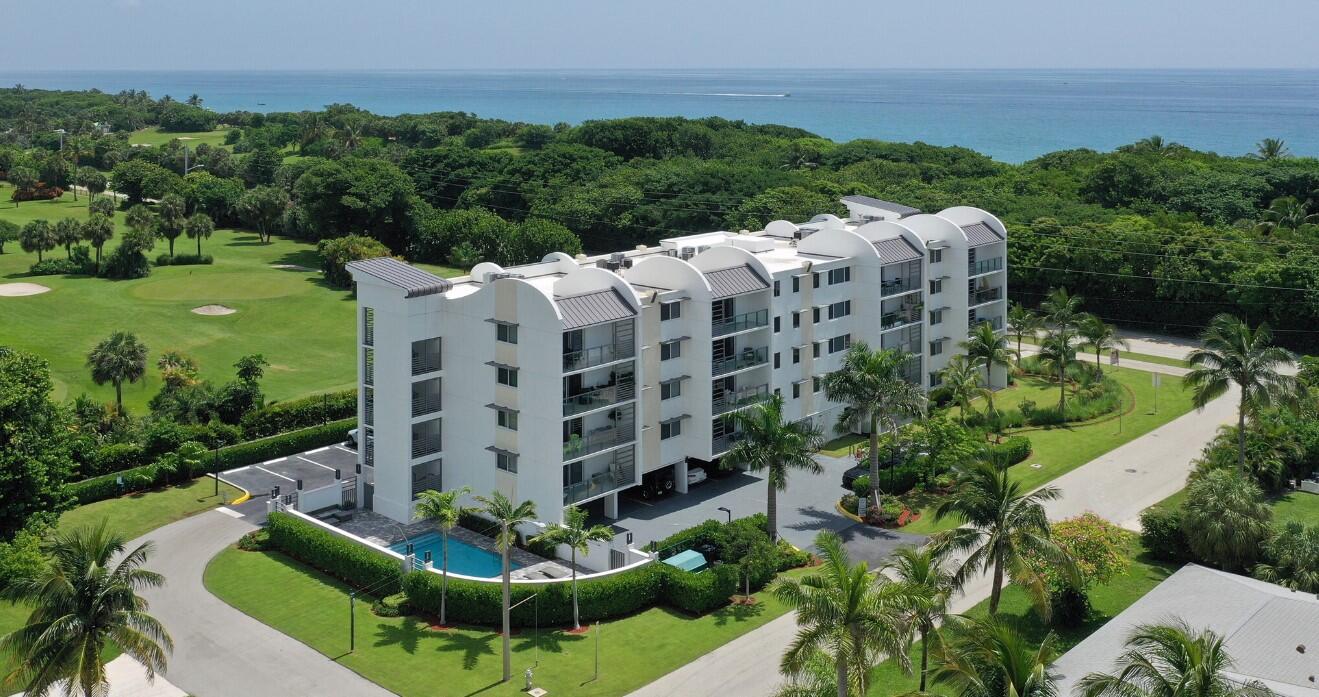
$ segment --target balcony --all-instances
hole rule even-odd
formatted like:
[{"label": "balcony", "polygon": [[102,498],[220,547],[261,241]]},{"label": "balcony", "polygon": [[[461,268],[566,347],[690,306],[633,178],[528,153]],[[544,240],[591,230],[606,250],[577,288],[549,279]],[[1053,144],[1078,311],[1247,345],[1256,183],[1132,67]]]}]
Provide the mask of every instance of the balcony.
[{"label": "balcony", "polygon": [[438,418],[430,421],[414,424],[412,430],[411,457],[416,458],[437,453],[441,451],[442,440],[441,435],[441,423]]},{"label": "balcony", "polygon": [[719,415],[761,402],[768,398],[769,390],[767,383],[734,391],[732,390],[724,391],[712,400],[712,415]]},{"label": "balcony", "polygon": [[1002,316],[994,317],[971,317],[968,324],[968,336],[975,331],[980,324],[988,324],[996,331],[1002,330],[1004,325]]},{"label": "balcony", "polygon": [[1004,267],[1002,256],[983,260],[968,262],[968,276],[976,276],[1002,270]]},{"label": "balcony", "polygon": [[563,416],[567,417],[620,403],[635,398],[635,387],[633,378],[630,374],[624,376],[616,385],[606,385],[566,397],[563,401]]},{"label": "balcony", "polygon": [[411,372],[414,376],[437,371],[442,368],[441,359],[441,342],[439,338],[412,342],[411,357]]},{"label": "balcony", "polygon": [[712,361],[712,375],[717,376],[769,363],[769,354],[767,346],[756,349],[748,347],[743,349],[736,355],[723,358],[717,358]]},{"label": "balcony", "polygon": [[725,453],[746,436],[741,432],[734,432],[732,433],[726,433],[712,438],[711,452],[712,456],[718,456]]},{"label": "balcony", "polygon": [[885,297],[893,295],[921,289],[922,283],[920,276],[909,276],[884,280],[881,284],[881,296]]},{"label": "balcony", "polygon": [[604,427],[584,436],[573,436],[562,444],[565,461],[575,460],[612,447],[633,441],[635,437],[635,421],[631,419],[612,427]]},{"label": "balcony", "polygon": [[627,458],[617,458],[610,463],[608,470],[596,473],[590,476],[583,481],[563,486],[564,505],[571,505],[633,484],[635,480],[635,468],[630,452]]},{"label": "balcony", "polygon": [[441,460],[433,461],[419,464],[412,467],[412,494],[414,498],[422,492],[428,490],[443,491],[441,467]]},{"label": "balcony", "polygon": [[921,314],[919,309],[913,307],[908,309],[903,309],[891,312],[887,312],[882,315],[881,322],[881,331],[887,331],[918,322],[921,320]]},{"label": "balcony", "polygon": [[712,322],[712,336],[717,337],[768,326],[769,322],[768,309],[740,314],[724,320]]},{"label": "balcony", "polygon": [[971,291],[968,292],[968,306],[975,306],[999,300],[1002,298],[1002,289],[997,287]]},{"label": "balcony", "polygon": [[619,343],[610,344],[592,347],[576,351],[567,352],[563,353],[563,372],[572,372],[634,357],[635,352],[631,343]]}]

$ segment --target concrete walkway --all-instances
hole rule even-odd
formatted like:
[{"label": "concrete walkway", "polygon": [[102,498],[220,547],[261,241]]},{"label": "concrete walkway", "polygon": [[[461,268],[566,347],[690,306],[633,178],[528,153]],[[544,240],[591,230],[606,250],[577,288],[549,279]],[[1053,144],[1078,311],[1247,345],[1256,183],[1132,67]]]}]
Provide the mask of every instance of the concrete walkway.
[{"label": "concrete walkway", "polygon": [[[1050,482],[1062,490],[1062,497],[1045,505],[1050,518],[1056,520],[1090,512],[1132,528],[1142,510],[1181,490],[1204,443],[1212,438],[1220,425],[1235,423],[1238,392],[1236,388],[1208,405],[1202,412],[1192,411]],[[798,629],[793,615],[789,613],[632,693],[632,697],[657,697],[679,694],[689,697],[716,697],[771,694],[782,682],[778,661]],[[970,581],[952,605],[953,612],[963,612],[988,597],[992,584],[986,576]],[[1185,370],[1172,366],[1123,361],[1124,365],[1173,375]]]},{"label": "concrete walkway", "polygon": [[[169,682],[198,697],[284,697],[288,695],[337,695],[369,697],[386,697],[392,694],[336,663],[311,648],[239,612],[208,592],[202,582],[205,566],[217,554],[256,526],[247,519],[235,518],[220,510],[212,510],[157,529],[134,542],[154,540],[156,548],[147,567],[166,576],[166,586],[143,593],[150,604],[150,612],[166,626],[176,644],[167,675]],[[283,589],[270,588],[272,594],[284,593]]]}]

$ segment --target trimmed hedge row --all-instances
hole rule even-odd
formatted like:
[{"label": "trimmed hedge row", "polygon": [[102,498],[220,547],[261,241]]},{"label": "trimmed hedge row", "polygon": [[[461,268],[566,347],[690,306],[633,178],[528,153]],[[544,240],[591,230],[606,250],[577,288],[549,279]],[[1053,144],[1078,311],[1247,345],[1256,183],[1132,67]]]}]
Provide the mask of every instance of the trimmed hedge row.
[{"label": "trimmed hedge row", "polygon": [[1187,560],[1189,545],[1182,526],[1180,509],[1155,506],[1147,509],[1140,514],[1141,542],[1153,557],[1164,561],[1181,562]]},{"label": "trimmed hedge row", "polygon": [[[347,430],[354,427],[356,419],[346,419],[321,426],[283,434],[268,438],[225,447],[218,450],[218,467],[221,471],[284,456],[343,441]],[[81,505],[151,488],[162,482],[166,473],[162,472],[152,463],[83,480],[69,485],[70,495]],[[176,473],[176,478],[190,478],[218,469],[212,455],[206,458],[196,471]]]},{"label": "trimmed hedge row", "polygon": [[[428,615],[439,615],[442,576],[429,572],[403,573],[395,560],[287,514],[273,513],[268,524],[270,547],[359,589],[368,588],[379,598],[403,590],[411,610]],[[584,622],[630,615],[660,603],[694,614],[704,613],[724,605],[737,590],[737,568],[727,564],[696,575],[664,564],[655,563],[596,579],[578,582],[580,613]],[[447,619],[459,623],[493,626],[501,622],[502,590],[499,581],[484,582],[452,578],[448,580]],[[539,599],[513,609],[510,620],[514,626],[532,626],[538,614],[541,624],[569,624],[572,620],[572,587],[570,582],[546,584],[513,584],[510,601],[515,604],[538,592]]]},{"label": "trimmed hedge row", "polygon": [[297,429],[318,425],[328,420],[339,420],[354,417],[357,409],[357,390],[351,389],[338,392],[323,394],[274,404],[245,414],[240,421],[243,432],[248,438],[262,438]]},{"label": "trimmed hedge row", "polygon": [[166,253],[158,256],[155,261],[156,266],[212,265],[213,263],[213,256],[206,254],[199,255],[195,254],[180,254],[173,256]]},{"label": "trimmed hedge row", "polygon": [[1002,466],[1010,466],[1020,463],[1029,457],[1032,449],[1032,443],[1027,436],[1015,435],[1007,438],[1001,442],[986,446],[992,461]]}]

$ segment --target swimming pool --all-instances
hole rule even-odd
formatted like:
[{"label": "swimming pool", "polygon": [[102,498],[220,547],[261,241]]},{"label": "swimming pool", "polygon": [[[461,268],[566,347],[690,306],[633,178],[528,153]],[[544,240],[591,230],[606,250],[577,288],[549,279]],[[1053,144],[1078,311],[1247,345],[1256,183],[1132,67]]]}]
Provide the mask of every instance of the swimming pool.
[{"label": "swimming pool", "polygon": [[[497,553],[476,547],[450,536],[448,547],[448,570],[453,573],[482,578],[501,576],[501,558]],[[442,536],[437,532],[427,532],[410,539],[416,559],[424,561],[428,552],[436,569],[441,568],[442,546]],[[399,542],[389,548],[401,554],[406,554],[407,542]],[[520,568],[520,564],[510,561],[510,569]]]}]

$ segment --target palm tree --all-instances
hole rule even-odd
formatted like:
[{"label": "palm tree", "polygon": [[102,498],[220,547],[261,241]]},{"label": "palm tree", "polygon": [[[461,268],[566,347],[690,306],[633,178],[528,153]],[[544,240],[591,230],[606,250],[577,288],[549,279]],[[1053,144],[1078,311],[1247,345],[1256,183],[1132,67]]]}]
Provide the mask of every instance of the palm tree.
[{"label": "palm tree", "polygon": [[1074,329],[1055,328],[1049,331],[1046,335],[1040,346],[1039,358],[1055,372],[1059,380],[1060,392],[1059,410],[1060,414],[1065,411],[1066,393],[1066,372],[1068,367],[1077,362],[1077,348],[1080,338]]},{"label": "palm tree", "polygon": [[88,354],[87,361],[94,384],[102,385],[108,382],[114,384],[116,395],[116,405],[120,414],[124,413],[122,398],[122,384],[126,381],[130,383],[136,382],[144,376],[146,370],[147,348],[133,333],[117,331],[96,345]]},{"label": "palm tree", "polygon": [[926,691],[931,635],[946,615],[951,597],[960,587],[954,574],[945,568],[946,553],[936,545],[925,545],[919,548],[905,545],[895,550],[883,569],[903,587],[904,606],[902,610],[906,622],[919,636],[921,647],[919,693]]},{"label": "palm tree", "polygon": [[1057,329],[1063,329],[1078,330],[1084,314],[1081,310],[1083,297],[1070,295],[1064,287],[1051,290],[1048,296],[1041,304],[1041,310],[1047,323]]},{"label": "palm tree", "polygon": [[38,262],[42,261],[44,252],[55,249],[58,245],[58,238],[49,223],[45,220],[34,220],[25,224],[21,230],[19,238],[20,246],[24,251],[29,253],[36,252],[38,256]]},{"label": "palm tree", "polygon": [[589,542],[606,542],[613,539],[615,533],[611,527],[604,525],[587,526],[588,515],[586,511],[574,505],[564,509],[564,523],[552,523],[540,534],[534,540],[569,546],[571,553],[574,629],[581,629],[577,591],[577,573],[576,556],[579,552],[585,555],[589,550]]},{"label": "palm tree", "polygon": [[215,228],[214,223],[210,216],[205,213],[199,212],[188,217],[184,226],[184,231],[187,237],[195,239],[197,243],[197,255],[200,257],[202,253],[202,239],[210,237],[213,233]]},{"label": "palm tree", "polygon": [[1262,580],[1281,585],[1295,591],[1310,593],[1319,593],[1319,525],[1306,526],[1297,521],[1290,521],[1276,531],[1265,545],[1265,557],[1270,562],[1257,564],[1254,568],[1253,575]]},{"label": "palm tree", "polygon": [[139,203],[129,208],[125,214],[125,224],[132,230],[144,236],[149,236],[154,240],[156,228],[156,215],[144,204]]},{"label": "palm tree", "polygon": [[1188,358],[1192,370],[1184,378],[1183,387],[1193,389],[1193,405],[1202,410],[1209,402],[1226,393],[1234,382],[1241,390],[1238,412],[1238,463],[1240,472],[1245,472],[1246,432],[1246,416],[1251,410],[1278,404],[1290,404],[1295,402],[1302,388],[1295,377],[1280,372],[1283,367],[1295,363],[1297,357],[1288,350],[1271,345],[1272,333],[1266,322],[1253,330],[1244,322],[1229,314],[1216,315],[1200,337],[1201,347],[1192,351]]},{"label": "palm tree", "polygon": [[934,543],[948,550],[968,553],[954,577],[960,586],[975,573],[993,572],[989,611],[992,616],[997,612],[1005,574],[1029,593],[1042,615],[1047,615],[1049,607],[1045,579],[1033,570],[1027,559],[1033,556],[1072,571],[1074,566],[1068,557],[1050,538],[1050,527],[1042,502],[1060,498],[1061,491],[1050,485],[1027,494],[1020,483],[1013,480],[1006,468],[999,468],[987,462],[978,462],[960,476],[956,492],[939,505],[935,512],[936,521],[955,515],[965,525],[936,535]]},{"label": "palm tree", "polygon": [[174,243],[178,236],[183,233],[187,221],[186,212],[186,203],[180,195],[171,193],[163,196],[160,200],[157,207],[158,211],[156,222],[156,228],[161,236],[168,240],[170,257],[174,257]]},{"label": "palm tree", "polygon": [[821,650],[816,650],[803,659],[802,666],[788,676],[789,680],[774,693],[772,697],[835,697],[838,693],[838,679],[834,662],[828,654]]},{"label": "palm tree", "polygon": [[886,424],[896,430],[899,417],[919,414],[924,407],[924,393],[903,378],[902,368],[910,355],[894,349],[871,350],[865,342],[859,341],[852,345],[846,354],[839,370],[824,377],[825,394],[829,400],[846,404],[834,429],[840,434],[859,429],[861,425],[868,422],[871,493],[874,507],[878,510],[880,506],[879,471],[879,433]]},{"label": "palm tree", "polygon": [[99,265],[101,260],[103,247],[114,235],[114,225],[110,217],[96,212],[83,225],[82,232],[84,239],[90,243],[96,250],[95,270],[99,275]]},{"label": "palm tree", "polygon": [[1291,155],[1283,139],[1265,138],[1257,143],[1257,149],[1256,156],[1260,159],[1268,161],[1285,158]]},{"label": "palm tree", "polygon": [[524,501],[515,506],[505,495],[499,492],[495,492],[489,497],[476,496],[476,500],[483,505],[482,511],[496,522],[499,528],[495,538],[496,547],[501,551],[502,583],[502,613],[503,675],[502,681],[506,682],[511,679],[511,646],[510,605],[511,585],[510,552],[517,542],[517,526],[533,521],[536,515],[534,502]]},{"label": "palm tree", "polygon": [[66,253],[66,258],[71,259],[71,247],[81,240],[82,227],[80,222],[76,219],[72,218],[62,218],[53,225],[52,232],[58,245],[64,246]]},{"label": "palm tree", "polygon": [[967,339],[959,344],[967,358],[973,365],[977,364],[983,369],[988,405],[988,413],[994,412],[991,378],[993,367],[1010,368],[1012,352],[1008,346],[1006,337],[996,332],[988,322],[982,322],[977,325]]},{"label": "palm tree", "polygon": [[1319,223],[1319,214],[1310,214],[1308,210],[1308,202],[1301,202],[1291,196],[1284,196],[1273,200],[1268,208],[1261,213],[1261,220],[1255,228],[1261,233],[1267,235],[1279,229],[1283,229],[1295,231],[1305,224]]},{"label": "palm tree", "polygon": [[34,577],[12,579],[0,593],[5,600],[34,607],[24,626],[0,638],[0,653],[17,657],[16,674],[28,695],[47,695],[59,685],[66,694],[105,695],[109,687],[102,655],[110,641],[145,667],[149,680],[165,668],[172,641],[164,627],[148,613],[148,603],[136,593],[142,589],[163,586],[164,577],[143,568],[153,548],[149,541],[126,553],[124,536],[108,531],[104,521],[95,528],[56,532],[49,545],[50,557]]},{"label": "palm tree", "polygon": [[1017,356],[1019,361],[1022,354],[1022,344],[1024,336],[1028,335],[1035,337],[1038,331],[1043,328],[1043,319],[1037,314],[1019,303],[1013,303],[1009,309],[1008,316],[1008,324],[1017,344]]},{"label": "palm tree", "polygon": [[965,356],[959,354],[952,357],[942,372],[942,384],[949,392],[952,398],[960,407],[959,422],[965,426],[966,415],[970,409],[970,403],[975,397],[988,396],[989,390],[981,386],[978,368],[966,360]]},{"label": "palm tree", "polygon": [[448,538],[450,531],[459,523],[461,508],[456,504],[460,498],[471,493],[471,488],[465,487],[444,492],[429,490],[421,491],[415,510],[415,517],[432,521],[440,532],[442,543],[441,555],[442,581],[440,616],[440,625],[445,625],[447,617],[446,609],[447,591]]},{"label": "palm tree", "polygon": [[960,616],[949,620],[949,627],[944,630],[952,637],[944,644],[934,681],[952,686],[955,692],[966,697],[1052,697],[1057,694],[1056,677],[1049,672],[1049,666],[1056,656],[1054,635],[1049,633],[1038,647],[1034,647],[1011,626],[994,617],[975,619]]},{"label": "palm tree", "polygon": [[814,573],[798,578],[784,577],[775,582],[773,592],[777,598],[796,609],[799,631],[781,660],[781,670],[788,675],[803,675],[823,651],[832,659],[837,677],[836,688],[838,697],[865,694],[867,673],[881,654],[897,657],[904,669],[909,669],[906,647],[909,634],[901,613],[905,588],[884,576],[874,576],[864,561],[853,564],[837,534],[825,531],[818,534],[815,544],[823,562]]},{"label": "palm tree", "polygon": [[767,495],[767,532],[772,540],[777,540],[777,493],[786,490],[789,472],[799,470],[818,475],[824,470],[813,457],[825,441],[820,429],[809,420],[786,423],[783,419],[783,396],[776,393],[766,401],[749,409],[732,413],[730,417],[737,430],[745,434],[724,457],[724,465],[730,467],[745,467],[752,471],[766,471]]},{"label": "palm tree", "polygon": [[1223,637],[1207,629],[1197,632],[1178,619],[1170,624],[1144,624],[1133,629],[1126,642],[1127,650],[1116,659],[1116,674],[1092,673],[1079,680],[1076,694],[1080,697],[1197,697],[1207,695],[1218,697],[1270,697],[1273,693],[1261,683],[1254,681],[1243,683],[1231,673],[1233,662],[1224,645]]},{"label": "palm tree", "polygon": [[1101,356],[1103,352],[1110,351],[1121,348],[1129,351],[1129,343],[1119,336],[1115,327],[1102,321],[1098,316],[1088,315],[1082,321],[1080,325],[1080,335],[1095,353],[1097,369],[1102,373]]}]

